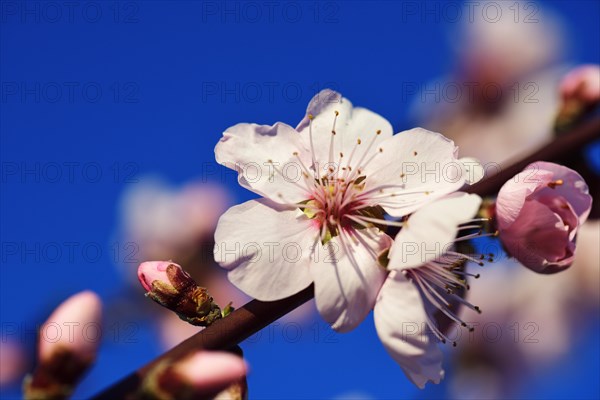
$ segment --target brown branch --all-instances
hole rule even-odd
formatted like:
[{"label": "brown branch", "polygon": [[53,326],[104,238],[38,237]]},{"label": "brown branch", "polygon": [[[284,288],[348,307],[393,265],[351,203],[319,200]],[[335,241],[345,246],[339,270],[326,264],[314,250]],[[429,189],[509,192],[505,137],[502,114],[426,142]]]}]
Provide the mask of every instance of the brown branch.
[{"label": "brown branch", "polygon": [[[176,359],[201,349],[217,350],[230,348],[234,346],[311,299],[314,295],[312,285],[310,287],[288,298],[272,302],[265,302],[254,300],[241,307],[225,318],[218,320],[214,324],[191,337],[94,397],[95,400],[109,400],[125,398],[134,393],[146,374],[161,361],[168,359]],[[496,194],[502,185],[529,164],[536,161],[561,161],[575,154],[581,147],[595,139],[600,137],[600,119],[594,119],[574,129],[571,133],[565,134],[523,160],[503,169],[501,172],[470,187],[467,191],[484,196]]]},{"label": "brown branch", "polygon": [[312,285],[304,290],[290,297],[278,301],[268,302],[253,300],[224,318],[218,320],[210,326],[189,338],[107,389],[92,399],[99,400],[107,400],[122,399],[134,393],[148,372],[160,362],[167,359],[177,359],[201,349],[214,350],[231,348],[306,302],[314,296]]},{"label": "brown branch", "polygon": [[519,161],[505,168],[503,166],[500,172],[492,176],[482,180],[466,189],[467,192],[474,193],[484,196],[496,195],[504,183],[520,172],[528,165],[537,161],[550,161],[560,163],[564,162],[580,155],[578,150],[595,139],[600,138],[600,118],[596,118],[575,128],[572,132],[563,134],[547,145],[534,153]]}]

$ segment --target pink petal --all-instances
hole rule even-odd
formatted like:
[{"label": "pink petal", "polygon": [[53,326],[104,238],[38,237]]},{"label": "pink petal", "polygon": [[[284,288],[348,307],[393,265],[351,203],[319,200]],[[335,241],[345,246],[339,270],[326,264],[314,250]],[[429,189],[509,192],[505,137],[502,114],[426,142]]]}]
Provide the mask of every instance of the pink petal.
[{"label": "pink petal", "polygon": [[185,381],[199,391],[212,392],[222,389],[244,377],[247,373],[248,367],[242,358],[227,352],[207,351],[201,351],[174,365],[174,369]]},{"label": "pink petal", "polygon": [[451,248],[458,232],[458,226],[474,217],[479,209],[481,198],[476,195],[457,192],[424,206],[411,215],[404,226],[396,237],[390,251],[390,257],[389,268],[397,270],[418,267],[430,260],[436,259]]},{"label": "pink petal", "polygon": [[560,92],[562,97],[566,100],[574,98],[586,102],[592,103],[600,101],[600,66],[596,65],[582,65],[570,71],[563,79],[560,84]]},{"label": "pink petal", "polygon": [[145,262],[140,264],[138,268],[138,278],[140,282],[146,291],[149,292],[152,290],[152,282],[156,281],[160,281],[170,283],[166,271],[167,267],[171,264],[174,264],[170,261],[151,261],[149,262]]},{"label": "pink petal", "polygon": [[332,328],[340,332],[346,332],[350,331],[360,324],[373,308],[378,293],[387,275],[387,271],[377,263],[376,256],[391,246],[391,238],[376,229],[372,229],[367,232],[363,230],[357,230],[354,234],[355,241],[346,239],[342,241],[338,235],[324,246],[319,248],[316,262],[310,266],[310,270],[315,286],[315,296],[317,307],[324,320],[331,324]]},{"label": "pink petal", "polygon": [[299,156],[305,165],[310,165],[311,156],[308,150],[304,145],[300,136],[292,127],[282,123],[277,123],[273,126],[252,124],[238,124],[227,129],[215,149],[215,154],[217,162],[238,172],[238,182],[244,187],[262,196],[280,204],[299,202],[309,198],[307,191],[303,186],[302,165],[298,160]]},{"label": "pink petal", "polygon": [[47,362],[58,349],[63,348],[79,356],[83,359],[94,358],[101,339],[102,304],[98,296],[90,291],[84,291],[70,297],[58,306],[42,326],[40,330],[39,347],[39,359]]},{"label": "pink petal", "polygon": [[263,301],[272,301],[291,296],[309,286],[312,282],[308,267],[311,261],[311,250],[319,231],[314,225],[314,221],[309,219],[297,209],[280,206],[266,199],[260,199],[247,202],[229,209],[220,219],[215,234],[215,261],[228,271],[228,278],[237,287],[250,296]]},{"label": "pink petal", "polygon": [[498,194],[496,202],[496,215],[498,223],[500,229],[507,229],[517,219],[526,200],[530,195],[540,188],[546,186],[553,178],[553,173],[536,167],[532,167],[532,164],[503,185]]},{"label": "pink petal", "polygon": [[573,170],[558,164],[547,162],[537,162],[528,166],[525,170],[532,170],[549,171],[552,175],[552,181],[561,180],[563,183],[552,188],[546,186],[540,189],[539,196],[548,195],[563,196],[571,206],[579,218],[580,225],[586,220],[590,213],[592,202],[592,198],[589,194],[589,190],[585,181],[580,174]]},{"label": "pink petal", "polygon": [[525,205],[521,214],[508,230],[500,230],[500,238],[511,255],[516,258],[525,266],[537,272],[544,273],[551,273],[569,266],[573,258],[574,246],[569,237],[569,229],[564,225],[560,216],[553,212],[544,204],[534,201],[528,201]]},{"label": "pink petal", "polygon": [[386,280],[380,292],[374,311],[374,320],[379,338],[387,351],[400,366],[412,382],[420,388],[423,388],[428,381],[438,384],[445,374],[442,368],[442,353],[431,336],[424,331],[427,319],[421,297],[416,287],[399,272],[392,272]]},{"label": "pink petal", "polygon": [[452,192],[459,190],[464,184],[467,176],[464,170],[464,166],[457,158],[457,148],[452,141],[440,134],[420,128],[416,128],[408,131],[400,132],[378,145],[381,150],[364,169],[366,187],[365,191],[371,190],[379,196],[386,193],[396,195],[379,201],[382,207],[391,215],[395,217],[402,217],[418,209],[423,205]]}]

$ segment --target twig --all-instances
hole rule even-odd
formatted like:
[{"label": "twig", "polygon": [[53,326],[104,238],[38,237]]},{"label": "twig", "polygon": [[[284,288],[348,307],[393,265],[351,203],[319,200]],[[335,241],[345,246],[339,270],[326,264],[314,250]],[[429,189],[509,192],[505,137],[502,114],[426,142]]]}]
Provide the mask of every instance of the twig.
[{"label": "twig", "polygon": [[550,161],[559,163],[568,159],[579,156],[578,150],[585,145],[600,137],[600,118],[597,118],[578,126],[569,133],[563,134],[547,145],[534,153],[519,161],[505,168],[502,168],[500,172],[469,187],[465,191],[483,196],[496,195],[504,183],[520,172],[528,165],[537,161]]},{"label": "twig", "polygon": [[234,346],[311,299],[314,295],[312,285],[304,290],[288,298],[271,302],[265,302],[253,300],[224,318],[216,321],[210,326],[184,341],[169,351],[163,354],[138,370],[119,381],[93,398],[95,400],[106,400],[123,399],[135,392],[146,374],[155,366],[162,361],[168,359],[176,359],[202,349],[213,350],[230,348]]},{"label": "twig", "polygon": [[[231,348],[311,299],[314,295],[312,285],[306,289],[288,298],[272,302],[265,302],[253,300],[224,318],[186,340],[133,373],[122,379],[92,399],[97,400],[111,400],[125,398],[134,393],[144,377],[157,363],[167,359],[177,359],[200,349],[214,350]],[[579,149],[600,136],[600,119],[594,119],[574,129],[571,133],[565,134],[543,148],[522,160],[504,169],[496,175],[485,179],[470,187],[466,191],[484,196],[496,194],[503,184],[529,164],[536,161],[560,161],[571,156]]]}]

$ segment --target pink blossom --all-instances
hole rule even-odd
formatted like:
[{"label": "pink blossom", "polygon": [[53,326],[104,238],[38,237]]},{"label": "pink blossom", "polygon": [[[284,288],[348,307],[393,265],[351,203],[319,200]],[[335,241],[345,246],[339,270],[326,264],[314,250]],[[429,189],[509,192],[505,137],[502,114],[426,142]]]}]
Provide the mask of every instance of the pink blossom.
[{"label": "pink blossom", "polygon": [[94,359],[101,337],[101,329],[102,305],[98,296],[90,291],[84,291],[70,297],[59,306],[42,326],[40,331],[39,358],[42,363],[49,361],[57,351],[66,350],[84,361],[90,361]]},{"label": "pink blossom", "polygon": [[29,368],[28,363],[28,359],[25,347],[18,341],[10,339],[8,334],[0,342],[0,353],[2,356],[0,359],[0,389],[10,386],[22,378]]},{"label": "pink blossom", "polygon": [[563,99],[567,100],[571,99],[578,100],[585,103],[596,103],[600,101],[600,66],[596,65],[584,65],[576,68],[569,72],[562,80],[560,86],[560,92]]},{"label": "pink blossom", "polygon": [[509,253],[527,267],[539,273],[554,273],[568,268],[573,261],[575,249],[575,238],[579,227],[588,217],[591,207],[592,199],[588,192],[588,188],[582,177],[576,172],[561,165],[545,162],[538,162],[529,165],[526,169],[507,182],[500,190],[496,204],[496,213],[500,238]]},{"label": "pink blossom", "polygon": [[152,283],[155,281],[160,281],[168,283],[171,282],[167,274],[167,267],[171,264],[175,264],[169,261],[150,261],[150,262],[142,262],[138,268],[138,278],[141,284],[147,292],[152,291]]},{"label": "pink blossom", "polygon": [[200,393],[208,393],[218,391],[243,378],[247,373],[248,367],[244,360],[239,356],[225,352],[209,351],[201,351],[176,364],[174,367],[175,372],[182,377],[185,382],[196,389]]}]

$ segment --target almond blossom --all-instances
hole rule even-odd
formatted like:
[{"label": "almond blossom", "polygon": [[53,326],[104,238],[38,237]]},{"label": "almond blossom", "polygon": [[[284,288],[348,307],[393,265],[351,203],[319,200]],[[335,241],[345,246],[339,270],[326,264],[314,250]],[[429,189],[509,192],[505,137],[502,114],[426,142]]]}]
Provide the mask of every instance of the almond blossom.
[{"label": "almond blossom", "polygon": [[440,134],[417,128],[394,135],[390,123],[382,117],[364,108],[356,107],[336,92],[325,90],[314,97],[308,106],[306,115],[295,128],[279,122],[272,126],[242,123],[227,129],[214,150],[219,163],[237,171],[239,184],[263,197],[231,208],[220,218],[215,235],[215,260],[228,271],[230,281],[249,295],[264,301],[278,300],[294,294],[314,283],[316,304],[321,316],[336,330],[344,332],[354,329],[366,316],[375,304],[378,293],[388,274],[381,262],[393,241],[384,231],[387,226],[402,226],[402,222],[389,220],[386,215],[397,218],[406,216],[432,201],[459,189],[468,181],[468,166],[457,159],[457,149],[454,143]]},{"label": "almond blossom", "polygon": [[499,192],[496,203],[496,215],[501,240],[508,252],[525,266],[539,273],[553,273],[561,271],[569,267],[573,261],[576,246],[575,240],[578,229],[586,220],[591,210],[592,198],[589,194],[588,187],[583,178],[575,171],[557,164],[545,162],[532,163],[504,185]]},{"label": "almond blossom", "polygon": [[[455,251],[453,245],[457,241],[484,236],[480,233],[469,234],[455,239],[460,230],[473,228],[479,220],[473,218],[479,209],[482,200],[479,196],[462,193],[455,193],[423,207],[410,216],[397,236],[390,250],[388,268],[391,271],[381,289],[374,310],[374,320],[378,335],[387,351],[401,367],[411,381],[421,388],[429,381],[437,383],[443,378],[441,350],[437,347],[435,337],[445,343],[449,340],[435,322],[432,310],[437,310],[462,327],[468,325],[451,310],[451,302],[462,304],[480,313],[480,309],[454,293],[467,287],[465,276],[470,274],[464,271],[464,261],[479,261]],[[426,328],[434,334],[428,336]]]}]

